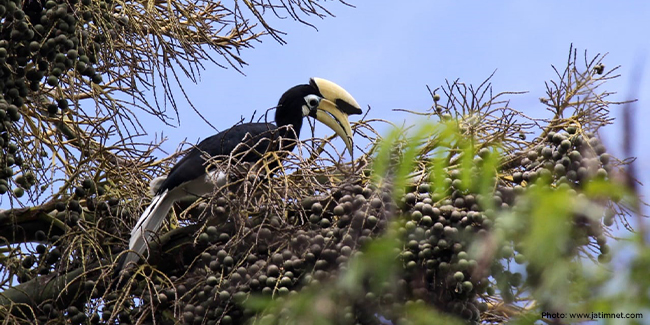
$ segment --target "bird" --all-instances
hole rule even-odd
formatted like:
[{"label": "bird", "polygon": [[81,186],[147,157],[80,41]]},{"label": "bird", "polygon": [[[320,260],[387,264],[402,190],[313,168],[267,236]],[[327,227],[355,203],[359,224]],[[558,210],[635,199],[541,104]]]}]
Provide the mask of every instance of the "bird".
[{"label": "bird", "polygon": [[153,196],[150,204],[141,215],[131,231],[128,252],[124,254],[118,263],[115,274],[131,263],[137,263],[148,247],[148,243],[161,226],[174,202],[188,195],[201,196],[212,192],[216,188],[223,186],[227,183],[227,175],[221,171],[211,170],[206,171],[207,166],[205,157],[234,157],[241,162],[255,163],[268,152],[281,150],[288,152],[293,150],[299,138],[304,117],[314,118],[332,129],[344,142],[351,156],[353,152],[352,132],[348,116],[362,113],[361,108],[355,99],[344,89],[332,81],[315,77],[310,79],[308,84],[296,85],[285,92],[280,98],[275,110],[275,123],[241,123],[207,138],[194,147],[174,165],[166,176],[155,178],[150,185],[150,191]]}]

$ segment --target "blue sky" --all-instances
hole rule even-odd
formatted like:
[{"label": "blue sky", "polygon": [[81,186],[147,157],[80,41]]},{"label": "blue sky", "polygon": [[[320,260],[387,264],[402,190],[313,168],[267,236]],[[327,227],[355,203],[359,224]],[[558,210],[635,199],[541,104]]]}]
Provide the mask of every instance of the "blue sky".
[{"label": "blue sky", "polygon": [[[419,1],[354,1],[355,9],[333,1],[325,4],[337,17],[307,19],[319,30],[289,20],[269,19],[274,26],[288,33],[284,38],[288,44],[282,45],[268,38],[253,49],[242,51],[241,56],[250,64],[243,68],[244,74],[209,65],[198,84],[184,83],[185,88],[194,104],[217,129],[224,130],[256,110],[258,114],[275,105],[281,94],[292,85],[307,82],[308,78],[316,76],[332,80],[346,88],[363,107],[372,106],[370,117],[412,123],[413,119],[403,113],[392,112],[396,108],[426,111],[432,104],[426,86],[437,87],[446,80],[459,78],[466,83],[479,84],[496,69],[492,82],[495,91],[529,91],[528,94],[511,96],[511,106],[537,118],[549,117],[548,111],[537,100],[545,94],[544,81],[556,79],[551,64],[563,70],[571,43],[582,53],[586,48],[590,56],[599,53],[609,53],[604,62],[607,70],[619,65],[621,77],[606,84],[604,89],[619,92],[612,99],[619,100],[638,98],[635,120],[637,167],[642,183],[650,184],[650,158],[645,139],[650,138],[650,129],[643,124],[650,122],[650,114],[645,107],[649,104],[650,40],[646,35],[650,27],[650,2],[640,1]],[[162,148],[171,153],[181,141],[195,142],[216,132],[182,102],[178,128],[167,127],[155,119],[144,117],[142,121],[153,139],[154,130],[162,130],[169,140]],[[606,128],[603,134],[605,143],[614,154],[621,141],[621,123]],[[317,135],[326,134],[329,130],[317,125]],[[612,115],[618,117],[619,107],[612,107]],[[644,187],[643,194],[648,197],[650,190]],[[641,80],[633,80],[633,76],[640,76]]]}]

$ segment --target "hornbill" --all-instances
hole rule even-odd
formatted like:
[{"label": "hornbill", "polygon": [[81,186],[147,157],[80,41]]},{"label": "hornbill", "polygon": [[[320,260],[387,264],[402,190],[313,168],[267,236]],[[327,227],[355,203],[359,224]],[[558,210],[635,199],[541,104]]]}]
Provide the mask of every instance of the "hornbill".
[{"label": "hornbill", "polygon": [[225,158],[236,156],[238,161],[254,163],[262,158],[266,152],[282,150],[292,151],[298,141],[304,117],[312,117],[330,127],[345,143],[348,150],[352,155],[352,132],[347,115],[361,114],[361,108],[354,98],[344,89],[331,81],[319,78],[311,78],[309,83],[295,86],[286,91],[281,97],[275,110],[275,125],[270,123],[243,123],[207,138],[194,147],[172,168],[167,176],[154,179],[151,183],[151,191],[154,196],[150,204],[140,217],[132,231],[129,243],[129,252],[124,255],[116,269],[116,274],[126,265],[131,262],[137,262],[147,248],[147,244],[161,225],[174,202],[189,194],[199,196],[212,192],[216,186],[225,186],[227,176],[223,173],[208,169],[206,174],[206,156],[212,157],[221,156]]}]

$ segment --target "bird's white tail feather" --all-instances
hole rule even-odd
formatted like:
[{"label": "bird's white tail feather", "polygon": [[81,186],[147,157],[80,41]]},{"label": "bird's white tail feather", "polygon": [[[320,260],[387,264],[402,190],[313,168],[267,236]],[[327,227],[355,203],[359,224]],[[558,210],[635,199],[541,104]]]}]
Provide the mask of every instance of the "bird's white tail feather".
[{"label": "bird's white tail feather", "polygon": [[[213,170],[207,174],[194,180],[181,184],[170,191],[166,190],[162,194],[154,196],[150,205],[143,213],[140,217],[132,231],[129,244],[129,248],[132,252],[128,252],[120,268],[125,267],[132,262],[137,262],[142,254],[147,250],[147,246],[153,236],[161,226],[173,204],[177,200],[188,194],[199,195],[203,195],[212,191],[216,182],[218,187],[224,186],[227,182],[227,175],[223,172]],[[151,186],[153,190],[157,191],[165,178],[161,177],[152,181]]]},{"label": "bird's white tail feather", "polygon": [[165,192],[154,197],[151,203],[141,216],[132,231],[129,245],[129,249],[133,251],[128,253],[123,265],[125,266],[131,262],[136,262],[139,260],[139,256],[145,252],[149,241],[161,226],[168,212],[171,208],[174,202],[174,198],[170,196],[166,190]]}]

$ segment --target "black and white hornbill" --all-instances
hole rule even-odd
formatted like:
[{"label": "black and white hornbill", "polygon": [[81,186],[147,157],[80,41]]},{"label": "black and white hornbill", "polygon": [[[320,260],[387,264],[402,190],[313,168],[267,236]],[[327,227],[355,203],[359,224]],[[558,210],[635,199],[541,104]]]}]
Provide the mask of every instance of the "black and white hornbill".
[{"label": "black and white hornbill", "polygon": [[219,156],[227,157],[237,156],[236,161],[253,163],[261,159],[264,154],[270,151],[284,150],[289,151],[293,150],[299,137],[304,117],[312,117],[323,123],[336,132],[344,141],[348,150],[352,154],[352,132],[347,115],[361,114],[361,108],[354,98],[344,89],[331,81],[319,78],[311,78],[309,83],[295,86],[285,92],[280,98],[275,113],[276,125],[268,123],[242,123],[205,139],[193,148],[172,168],[167,176],[154,179],[151,184],[152,202],[140,217],[131,233],[128,252],[118,265],[117,271],[130,262],[137,262],[142,254],[146,251],[148,242],[159,228],[174,202],[188,195],[202,195],[212,192],[216,186],[225,186],[227,176],[212,169],[206,172],[206,156],[212,157]]}]

